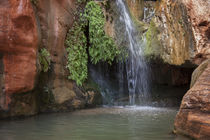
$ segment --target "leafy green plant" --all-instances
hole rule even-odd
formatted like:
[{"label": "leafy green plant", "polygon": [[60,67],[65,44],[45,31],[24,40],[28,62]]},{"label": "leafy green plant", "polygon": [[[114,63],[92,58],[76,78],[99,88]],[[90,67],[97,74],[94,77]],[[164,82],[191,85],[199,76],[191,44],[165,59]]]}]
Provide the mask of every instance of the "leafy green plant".
[{"label": "leafy green plant", "polygon": [[78,3],[82,3],[86,2],[86,0],[77,0]]},{"label": "leafy green plant", "polygon": [[101,8],[96,2],[92,1],[91,1],[89,2],[88,2],[85,8],[85,12],[84,16],[86,17],[89,22],[89,40],[90,42],[89,53],[91,57],[91,61],[95,64],[99,62],[100,61],[106,61],[110,63],[114,60],[115,56],[119,53],[115,44],[111,37],[110,37],[106,35],[104,30],[105,22],[105,18],[103,12]]},{"label": "leafy green plant", "polygon": [[50,68],[51,60],[50,53],[46,50],[48,49],[43,48],[43,50],[42,48],[39,54],[39,61],[41,65],[41,68],[43,72],[47,72]]},{"label": "leafy green plant", "polygon": [[86,50],[87,46],[86,47],[87,41],[84,33],[84,29],[83,26],[79,25],[78,22],[75,22],[73,26],[69,31],[67,35],[66,42],[67,50],[68,54],[68,58],[67,67],[70,73],[69,77],[68,78],[76,81],[77,85],[81,86],[83,82],[87,79],[87,66],[88,58]]},{"label": "leafy green plant", "polygon": [[[76,81],[77,85],[81,86],[88,76],[88,70],[87,66],[88,62],[88,53],[89,53],[91,60],[91,62],[95,64],[99,62],[100,61],[105,61],[111,64],[111,63],[114,59],[119,53],[115,44],[111,37],[107,36],[104,31],[105,19],[103,12],[101,8],[96,2],[92,1],[89,1],[85,7],[85,11],[79,15],[79,20],[75,22],[73,26],[69,31],[67,34],[66,41],[67,50],[68,54],[68,58],[67,67],[70,73],[69,77],[68,78],[73,80]],[[85,35],[85,31],[89,33]],[[87,46],[88,43],[91,46]]]}]

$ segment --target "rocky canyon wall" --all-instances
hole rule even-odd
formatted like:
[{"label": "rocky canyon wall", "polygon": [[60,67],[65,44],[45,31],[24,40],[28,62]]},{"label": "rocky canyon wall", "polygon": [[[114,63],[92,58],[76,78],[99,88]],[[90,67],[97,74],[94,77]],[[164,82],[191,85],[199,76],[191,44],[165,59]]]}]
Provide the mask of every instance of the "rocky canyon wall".
[{"label": "rocky canyon wall", "polygon": [[[130,10],[134,17],[139,20],[136,24],[139,28],[141,33],[145,33],[146,45],[145,53],[149,59],[152,59],[155,64],[158,59],[163,61],[166,64],[182,68],[181,73],[182,77],[175,76],[180,84],[183,83],[179,80],[184,80],[188,85],[190,80],[184,78],[189,77],[189,72],[187,77],[183,72],[189,68],[194,69],[196,65],[200,65],[193,73],[191,80],[191,88],[183,98],[179,112],[176,117],[175,124],[175,133],[179,134],[183,134],[191,137],[197,139],[207,140],[210,136],[210,122],[209,118],[210,106],[210,84],[209,80],[210,72],[209,68],[210,48],[210,13],[209,9],[210,5],[210,1],[200,0],[166,0],[164,1],[150,1],[144,2],[144,5],[147,10],[154,11],[154,15],[148,13],[148,17],[144,12],[143,20],[135,16],[135,8],[131,7]],[[128,7],[132,4],[128,3]],[[159,69],[163,70],[163,67]],[[169,69],[165,71],[171,71]]]},{"label": "rocky canyon wall", "polygon": [[[54,111],[64,111],[87,107],[92,105],[95,100],[95,92],[91,91],[86,91],[77,87],[75,83],[67,79],[68,75],[68,71],[66,70],[67,54],[66,49],[64,44],[67,32],[71,27],[75,19],[75,13],[80,7],[76,5],[77,0],[38,0],[34,1],[26,0],[1,0],[0,3],[0,118],[3,118],[17,116],[24,116],[33,115],[39,112]],[[40,50],[44,48],[50,53],[51,62],[48,72],[42,72],[40,68]]]},{"label": "rocky canyon wall", "polygon": [[210,1],[182,0],[177,0],[173,1],[169,0],[163,1],[135,1],[135,4],[138,5],[144,3],[144,9],[140,8],[140,12],[145,11],[142,18],[136,16],[136,11],[134,7],[141,7],[139,6],[132,6],[130,1],[128,5],[130,8],[131,13],[134,17],[138,17],[134,19],[137,20],[136,24],[140,31],[144,33],[145,31],[145,37],[147,41],[146,45],[145,54],[151,57],[160,58],[166,63],[173,65],[182,65],[189,62],[198,65],[210,57],[209,54],[210,49],[209,42],[210,16],[209,9]]},{"label": "rocky canyon wall", "polygon": [[[38,30],[34,12],[30,0],[21,0],[17,1],[13,0],[1,0],[0,3],[0,48],[1,58],[0,63],[1,67],[0,69],[1,73],[0,80],[1,87],[0,94],[0,101],[1,111],[0,116],[12,116],[16,114],[34,114],[36,111],[36,109],[33,97],[33,93],[32,91],[34,87],[36,82],[37,70],[37,63],[38,41]],[[24,93],[22,99],[18,101],[14,99]],[[22,112],[21,108],[26,108]],[[12,107],[15,110],[11,110]],[[25,102],[22,100],[26,100]]]},{"label": "rocky canyon wall", "polygon": [[[46,0],[44,1],[40,0],[37,5],[37,13],[39,20],[40,24],[41,36],[41,48],[46,48],[50,52],[51,60],[52,62],[48,73],[41,73],[39,80],[40,83],[38,87],[41,94],[40,99],[42,102],[40,110],[43,112],[48,111],[61,111],[72,110],[81,108],[85,108],[86,106],[94,104],[92,101],[96,93],[92,91],[85,91],[77,87],[75,83],[68,79],[69,72],[68,72],[66,67],[67,61],[67,53],[65,45],[65,41],[66,35],[68,31],[71,27],[75,19],[77,12],[79,8],[81,9],[83,5],[78,5],[77,0],[62,0],[64,1],[56,0]],[[50,96],[54,99],[49,100]]]},{"label": "rocky canyon wall", "polygon": [[[150,43],[147,43],[147,47],[150,47],[149,51],[151,55],[156,55],[155,59],[156,58],[160,58],[166,63],[173,65],[182,66],[185,68],[190,67],[194,68],[193,64],[200,65],[194,72],[191,79],[191,89],[187,92],[183,98],[180,109],[175,121],[175,133],[179,134],[183,134],[191,137],[197,139],[202,139],[206,140],[210,138],[209,131],[210,131],[209,124],[210,123],[209,116],[210,99],[209,94],[210,94],[209,90],[210,86],[209,79],[210,74],[209,67],[209,62],[210,54],[209,56],[210,46],[209,34],[210,32],[210,13],[209,9],[210,5],[210,1],[196,0],[177,0],[173,1],[169,0],[164,1],[156,2],[155,7],[153,6],[155,10],[154,18],[151,19],[150,25],[146,34],[147,41]],[[147,33],[152,30],[153,34]]]}]

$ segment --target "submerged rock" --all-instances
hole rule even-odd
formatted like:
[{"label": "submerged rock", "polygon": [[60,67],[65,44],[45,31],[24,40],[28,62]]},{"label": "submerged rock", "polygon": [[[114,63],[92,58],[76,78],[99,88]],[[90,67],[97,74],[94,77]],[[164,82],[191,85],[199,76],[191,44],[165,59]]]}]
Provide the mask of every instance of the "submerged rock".
[{"label": "submerged rock", "polygon": [[[209,139],[210,135],[210,106],[210,61],[208,60],[201,65],[201,66],[196,69],[193,75],[200,75],[199,78],[195,78],[194,77],[195,81],[191,81],[195,84],[192,87],[186,94],[183,98],[181,106],[175,120],[175,132],[179,134],[182,134],[187,135],[196,139],[200,139],[205,140]],[[203,65],[207,66],[204,70]]]}]

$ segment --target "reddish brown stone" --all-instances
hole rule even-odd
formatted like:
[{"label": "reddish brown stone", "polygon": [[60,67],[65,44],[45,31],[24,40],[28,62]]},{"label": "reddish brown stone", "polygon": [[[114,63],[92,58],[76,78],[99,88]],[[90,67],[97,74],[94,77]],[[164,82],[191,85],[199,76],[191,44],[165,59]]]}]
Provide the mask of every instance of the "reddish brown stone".
[{"label": "reddish brown stone", "polygon": [[66,34],[69,28],[70,28],[74,21],[74,13],[76,10],[76,0],[61,0],[63,1],[55,0],[39,0],[37,7],[38,12],[38,16],[40,20],[41,34],[42,34],[41,47],[45,47],[50,52],[53,65],[52,73],[50,74],[49,79],[46,80],[46,84],[48,82],[51,84],[47,84],[54,88],[52,88],[52,92],[55,97],[55,99],[56,103],[60,104],[67,100],[68,100],[75,94],[73,90],[73,82],[67,79],[68,75],[68,71],[66,69],[66,62],[67,62],[66,58],[67,54],[65,46],[64,46]]},{"label": "reddish brown stone", "polygon": [[187,9],[188,15],[189,20],[192,26],[192,29],[195,40],[196,46],[196,55],[194,59],[194,62],[197,64],[201,64],[205,59],[210,58],[210,14],[209,9],[210,5],[210,1],[206,0],[182,0]]},{"label": "reddish brown stone", "polygon": [[187,93],[184,97],[178,114],[177,115],[175,122],[175,132],[178,133],[182,134],[187,135],[196,139],[207,140],[209,140],[210,136],[210,62],[204,71],[203,71],[201,75],[195,83],[194,85]]},{"label": "reddish brown stone", "polygon": [[6,109],[11,101],[10,96],[15,93],[19,93],[31,91],[34,87],[37,72],[36,61],[37,57],[38,39],[38,34],[36,21],[33,9],[30,0],[1,0],[0,3],[0,51],[3,55],[3,64],[4,70],[3,68],[4,80],[4,89],[1,94],[6,94],[6,99],[0,99],[5,101],[1,102],[1,107]]}]

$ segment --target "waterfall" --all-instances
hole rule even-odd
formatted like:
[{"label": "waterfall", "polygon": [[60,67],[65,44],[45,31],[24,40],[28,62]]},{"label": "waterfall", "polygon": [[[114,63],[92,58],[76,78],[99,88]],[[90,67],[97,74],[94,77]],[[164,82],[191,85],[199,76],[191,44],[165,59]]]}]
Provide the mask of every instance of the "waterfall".
[{"label": "waterfall", "polygon": [[129,95],[129,99],[130,105],[134,105],[136,104],[136,100],[139,99],[140,104],[144,104],[148,101],[149,95],[149,83],[148,72],[149,70],[143,54],[143,48],[145,45],[145,41],[140,39],[139,40],[138,32],[133,22],[125,1],[123,0],[116,0],[117,5],[118,9],[120,12],[120,21],[125,27],[125,34],[128,44],[127,48],[128,46],[129,55],[126,61],[126,66],[127,78]]}]

